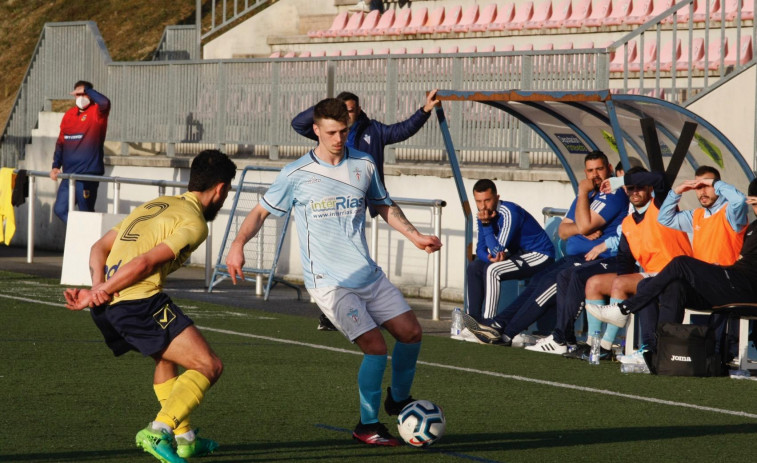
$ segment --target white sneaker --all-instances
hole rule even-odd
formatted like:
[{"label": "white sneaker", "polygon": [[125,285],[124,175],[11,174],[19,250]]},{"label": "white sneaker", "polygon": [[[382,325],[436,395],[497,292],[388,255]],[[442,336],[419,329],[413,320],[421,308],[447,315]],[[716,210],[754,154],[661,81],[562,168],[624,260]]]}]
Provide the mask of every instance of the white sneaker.
[{"label": "white sneaker", "polygon": [[590,304],[586,304],[586,311],[599,320],[622,328],[625,327],[628,319],[628,315],[622,313],[617,304],[600,305]]},{"label": "white sneaker", "polygon": [[548,353],[553,354],[563,354],[568,352],[568,346],[565,344],[560,344],[554,341],[553,335],[548,336],[537,341],[534,345],[525,347],[525,349],[531,351]]},{"label": "white sneaker", "polygon": [[524,347],[533,345],[539,340],[535,335],[530,334],[518,333],[512,340],[512,347]]},{"label": "white sneaker", "polygon": [[476,343],[483,344],[477,337],[466,328],[463,328],[458,335],[451,335],[451,339]]}]

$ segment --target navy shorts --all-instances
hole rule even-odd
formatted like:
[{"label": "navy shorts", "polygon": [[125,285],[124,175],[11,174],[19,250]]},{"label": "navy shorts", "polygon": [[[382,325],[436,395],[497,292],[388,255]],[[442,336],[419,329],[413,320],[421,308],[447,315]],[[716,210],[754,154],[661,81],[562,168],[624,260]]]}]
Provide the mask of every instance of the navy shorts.
[{"label": "navy shorts", "polygon": [[91,316],[103,335],[106,343],[116,356],[122,355],[132,350],[138,351],[145,356],[151,356],[164,350],[184,329],[193,324],[192,320],[178,308],[165,293],[159,293],[148,298],[120,302],[112,305],[96,307],[91,310]]}]

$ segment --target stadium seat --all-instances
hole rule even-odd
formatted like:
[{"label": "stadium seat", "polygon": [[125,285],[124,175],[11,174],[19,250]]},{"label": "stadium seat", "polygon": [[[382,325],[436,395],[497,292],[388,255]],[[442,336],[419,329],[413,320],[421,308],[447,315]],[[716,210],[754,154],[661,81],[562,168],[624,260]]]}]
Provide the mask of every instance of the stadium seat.
[{"label": "stadium seat", "polygon": [[342,55],[341,50],[337,50],[339,49],[335,50],[334,50],[327,52],[327,56],[330,57],[338,57]]},{"label": "stadium seat", "polygon": [[702,71],[706,69],[711,71],[719,69],[721,62],[721,57],[728,54],[728,37],[725,37],[723,41],[715,40],[710,41],[705,54],[700,61],[694,63],[696,69]]},{"label": "stadium seat", "polygon": [[[616,0],[616,4],[613,5],[611,13],[601,22],[601,26],[615,26],[622,25],[624,19],[630,15],[632,7],[632,0]],[[636,0],[639,1],[647,1],[645,0]]]},{"label": "stadium seat", "polygon": [[580,44],[576,44],[573,49],[591,49],[595,48],[595,43],[591,40],[587,41]]},{"label": "stadium seat", "polygon": [[495,45],[484,45],[478,48],[477,52],[480,53],[488,53],[495,52]]},{"label": "stadium seat", "polygon": [[323,35],[326,37],[345,37],[352,36],[355,31],[359,30],[364,19],[365,13],[361,11],[354,13],[350,16],[343,30],[334,31],[334,35]]},{"label": "stadium seat", "polygon": [[511,22],[505,24],[505,30],[518,30],[522,29],[525,23],[529,21],[532,17],[534,13],[534,6],[532,1],[528,0],[519,4],[516,8],[515,14]]},{"label": "stadium seat", "polygon": [[428,47],[423,49],[423,53],[426,54],[437,54],[441,52],[441,48],[437,46],[433,46],[435,47]]},{"label": "stadium seat", "polygon": [[472,30],[477,32],[485,30],[500,31],[504,30],[506,25],[510,23],[514,17],[515,11],[514,3],[510,2],[506,2],[503,6],[498,8],[496,16],[490,25],[486,26],[486,28],[482,30],[477,26],[473,26]]},{"label": "stadium seat", "polygon": [[[372,48],[369,48],[365,49],[358,51],[358,56],[369,56],[374,54],[374,50]],[[376,11],[378,10],[373,10]]]},{"label": "stadium seat", "polygon": [[[640,25],[644,23],[648,20],[653,9],[653,0],[634,0],[633,4],[633,8],[630,14],[623,19],[623,24],[636,25]],[[658,0],[658,2],[662,2],[663,0]],[[664,0],[669,2],[671,0]]]},{"label": "stadium seat", "polygon": [[541,29],[544,27],[544,23],[550,19],[553,11],[551,0],[543,0],[534,7],[534,11],[531,19],[523,24],[523,29]]},{"label": "stadium seat", "polygon": [[698,0],[694,0],[691,4],[685,6],[679,9],[671,16],[663,19],[662,22],[664,24],[670,24],[675,21],[679,24],[684,24],[688,22],[689,15],[691,14],[692,10],[695,11],[698,5]]},{"label": "stadium seat", "polygon": [[661,72],[666,71],[670,71],[675,63],[679,60],[681,52],[681,39],[676,39],[675,47],[672,40],[665,43],[661,49],[659,55],[659,59],[653,62],[645,63],[645,71],[656,71],[659,66]]},{"label": "stadium seat", "polygon": [[454,45],[444,49],[443,53],[458,53],[459,47],[455,45]]},{"label": "stadium seat", "polygon": [[543,27],[550,29],[561,28],[572,13],[572,0],[561,0],[553,9],[550,19],[543,23]]},{"label": "stadium seat", "polygon": [[646,64],[656,62],[657,56],[657,42],[653,40],[645,41],[643,54],[637,53],[635,59],[628,62],[628,72],[642,72],[642,57],[643,59],[643,66],[646,66]]},{"label": "stadium seat", "polygon": [[457,24],[460,20],[462,12],[462,7],[459,5],[453,5],[455,6],[448,7],[445,11],[445,15],[444,19],[441,24],[433,29],[433,33],[442,33],[451,31],[453,26]]},{"label": "stadium seat", "polygon": [[[610,66],[610,72],[623,72],[625,68],[625,55],[627,49],[627,59],[629,63],[637,57],[637,44],[635,40],[629,42],[624,46],[620,47],[611,55]],[[610,44],[602,46],[603,49]]]},{"label": "stadium seat", "polygon": [[289,51],[282,57],[285,58],[294,58],[295,56],[295,52],[293,51]]},{"label": "stadium seat", "polygon": [[421,7],[413,10],[411,19],[409,24],[404,28],[400,30],[400,33],[404,35],[409,35],[418,34],[420,27],[425,25],[428,19],[428,9],[425,7]]},{"label": "stadium seat", "polygon": [[691,60],[689,57],[689,49],[687,44],[682,44],[681,54],[680,58],[676,64],[676,71],[689,71],[695,69],[694,64],[696,62],[701,61],[704,53],[704,39],[700,37],[692,39],[691,56]]},{"label": "stadium seat", "polygon": [[356,56],[357,54],[357,50],[355,49],[350,49],[343,52],[342,51],[342,56]]},{"label": "stadium seat", "polygon": [[325,30],[317,30],[308,32],[308,36],[311,38],[317,38],[324,37],[324,34],[329,33],[332,31],[335,33],[340,30],[344,29],[346,25],[348,17],[348,12],[344,11],[346,12],[339,13],[334,19],[329,29]]},{"label": "stadium seat", "polygon": [[554,44],[550,42],[551,43],[548,43],[540,45],[538,47],[534,48],[539,51],[549,51],[554,50]]},{"label": "stadium seat", "polygon": [[612,12],[612,0],[597,0],[595,4],[592,7],[590,15],[578,25],[574,26],[572,24],[568,27],[599,27],[603,25],[604,21]]},{"label": "stadium seat", "polygon": [[390,52],[391,55],[402,55],[406,54],[406,48],[404,47],[398,47],[400,48],[392,49]]},{"label": "stadium seat", "polygon": [[383,31],[382,35],[401,35],[403,29],[407,27],[410,23],[412,16],[412,10],[410,7],[406,7],[399,10],[396,14],[394,22],[391,27]]},{"label": "stadium seat", "polygon": [[516,47],[515,50],[516,51],[532,51],[535,49],[534,48],[533,44],[529,43],[527,44],[522,44]]},{"label": "stadium seat", "polygon": [[[653,5],[652,11],[645,18],[640,18],[641,22],[629,22],[625,24],[637,24],[639,25],[651,20],[664,12],[669,9],[672,8],[675,3],[675,0],[655,0]],[[660,20],[661,24],[664,21]]]},{"label": "stadium seat", "polygon": [[561,50],[571,50],[575,47],[572,41],[563,41],[554,49]]},{"label": "stadium seat", "polygon": [[269,57],[270,58],[280,58],[282,57],[282,53],[279,51],[275,51],[277,52],[273,52]]},{"label": "stadium seat", "polygon": [[478,32],[485,31],[488,26],[493,23],[497,14],[497,7],[496,3],[492,3],[485,6],[480,12],[478,18],[475,23],[471,25],[465,32]]},{"label": "stadium seat", "polygon": [[366,15],[363,20],[361,24],[360,28],[354,31],[344,31],[347,32],[347,36],[365,36],[369,35],[369,31],[376,28],[378,22],[380,17],[380,14],[378,10],[373,10]]},{"label": "stadium seat", "polygon": [[301,58],[306,58],[311,57],[311,52],[309,51],[304,51],[300,53],[298,57]]},{"label": "stadium seat", "polygon": [[510,43],[506,44],[505,44],[495,47],[496,51],[507,52],[513,52],[515,49],[514,44]]},{"label": "stadium seat", "polygon": [[476,53],[477,51],[477,46],[475,45],[470,45],[472,46],[468,46],[460,51],[462,52],[460,53]]},{"label": "stadium seat", "polygon": [[582,26],[584,21],[589,18],[592,11],[592,0],[578,0],[576,4],[572,8],[571,14],[563,23],[560,27],[569,28],[577,28]]},{"label": "stadium seat", "polygon": [[[375,28],[368,30],[366,35],[371,36],[378,36],[383,35],[384,31],[392,27],[395,20],[395,9],[389,9],[382,14],[379,19],[377,23]],[[362,34],[355,34],[358,35],[364,35]]]},{"label": "stadium seat", "polygon": [[319,51],[312,52],[312,57],[325,57],[326,55],[326,54],[325,50],[317,50]]},{"label": "stadium seat", "polygon": [[738,13],[739,4],[740,0],[725,0],[725,4],[718,14],[710,18],[710,21],[714,21],[719,22],[723,19],[723,14],[725,14],[725,21],[733,21]]},{"label": "stadium seat", "polygon": [[452,26],[451,32],[458,32],[463,33],[468,31],[471,26],[478,19],[479,11],[479,7],[477,3],[468,7],[464,12],[460,20],[456,25]]},{"label": "stadium seat", "polygon": [[389,48],[378,48],[380,49],[375,49],[373,52],[374,55],[389,55],[390,53],[390,52]]},{"label": "stadium seat", "polygon": [[444,19],[445,15],[445,6],[440,6],[431,11],[429,15],[426,23],[420,27],[416,33],[421,34],[434,33],[434,28],[440,25]]},{"label": "stadium seat", "polygon": [[[698,0],[698,4],[696,8],[692,19],[694,23],[704,23],[709,15],[711,18],[719,14],[721,5],[719,0],[709,0],[709,11],[707,11],[708,0]],[[687,19],[688,22],[688,16]]]},{"label": "stadium seat", "polygon": [[423,47],[415,47],[407,50],[407,54],[421,54],[424,52]]},{"label": "stadium seat", "polygon": [[[726,0],[726,4],[725,8],[726,14],[726,21],[730,22],[735,21],[738,14],[738,4],[739,0]],[[741,20],[752,20],[754,17],[754,0],[743,0],[741,12]],[[718,15],[716,21],[720,21],[721,17]],[[713,20],[712,16],[710,20]]]},{"label": "stadium seat", "polygon": [[753,54],[753,47],[751,35],[746,35],[741,37],[740,44],[737,51],[736,47],[729,47],[728,51],[725,58],[724,63],[727,66],[743,65],[752,60]]}]

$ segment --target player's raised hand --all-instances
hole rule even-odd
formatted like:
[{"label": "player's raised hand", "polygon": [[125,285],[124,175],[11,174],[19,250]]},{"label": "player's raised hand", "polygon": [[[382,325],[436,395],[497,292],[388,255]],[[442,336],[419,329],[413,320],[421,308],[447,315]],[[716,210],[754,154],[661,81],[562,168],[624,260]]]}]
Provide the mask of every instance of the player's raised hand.
[{"label": "player's raised hand", "polygon": [[237,284],[237,277],[244,281],[244,275],[242,269],[245,263],[243,247],[235,244],[237,243],[233,243],[229,251],[226,262],[227,270],[231,278],[233,284]]},{"label": "player's raised hand", "polygon": [[429,113],[435,106],[439,106],[441,104],[440,100],[436,99],[437,89],[433,89],[435,90],[430,91],[427,95],[426,101],[423,108],[424,112]]}]

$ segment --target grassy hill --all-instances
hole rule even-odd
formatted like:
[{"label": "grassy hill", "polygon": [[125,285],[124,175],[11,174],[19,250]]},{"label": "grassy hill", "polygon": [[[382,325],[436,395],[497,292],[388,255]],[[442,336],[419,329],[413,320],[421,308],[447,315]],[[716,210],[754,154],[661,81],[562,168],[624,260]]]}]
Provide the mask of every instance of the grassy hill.
[{"label": "grassy hill", "polygon": [[117,61],[149,60],[162,35],[165,25],[194,24],[195,12],[195,0],[0,0],[0,67],[3,71],[0,75],[0,124],[5,124],[44,24],[48,22],[57,22],[91,20],[96,23],[104,39],[112,58]]}]

